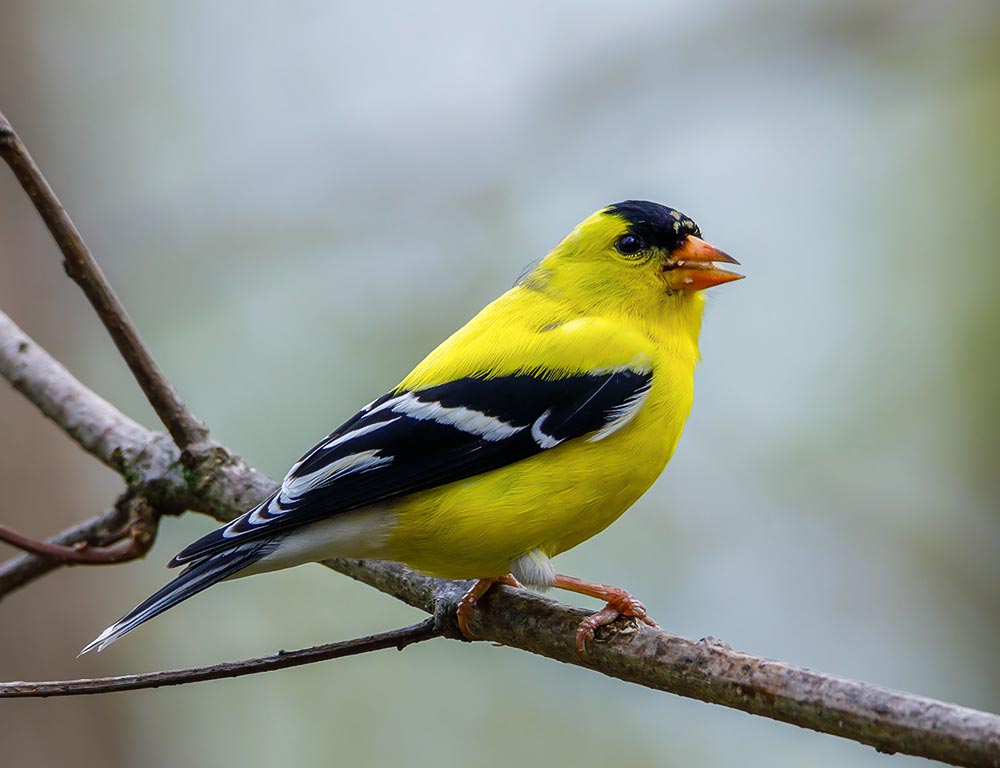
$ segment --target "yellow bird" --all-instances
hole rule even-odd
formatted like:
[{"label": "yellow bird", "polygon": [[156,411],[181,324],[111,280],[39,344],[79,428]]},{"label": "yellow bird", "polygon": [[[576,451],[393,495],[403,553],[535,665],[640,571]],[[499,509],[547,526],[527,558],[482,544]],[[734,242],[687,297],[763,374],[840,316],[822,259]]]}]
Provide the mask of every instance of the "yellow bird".
[{"label": "yellow bird", "polygon": [[582,657],[595,629],[625,614],[655,626],[642,605],[625,590],[557,574],[550,559],[597,534],[613,522],[649,488],[670,460],[691,407],[705,288],[741,278],[715,264],[737,261],[703,241],[695,221],[674,209],[645,201],[627,201],[603,208],[583,221],[528,274],[433,351],[397,386],[365,407],[324,439],[291,468],[278,491],[234,521],[192,543],[171,561],[170,566],[186,566],[179,576],[103,632],[81,652],[103,648],[168,608],[220,581],[335,557],[397,561],[437,577],[477,580],[459,604],[458,623],[467,637],[474,604],[494,583],[560,588],[603,599],[608,606],[580,623],[576,645]]}]

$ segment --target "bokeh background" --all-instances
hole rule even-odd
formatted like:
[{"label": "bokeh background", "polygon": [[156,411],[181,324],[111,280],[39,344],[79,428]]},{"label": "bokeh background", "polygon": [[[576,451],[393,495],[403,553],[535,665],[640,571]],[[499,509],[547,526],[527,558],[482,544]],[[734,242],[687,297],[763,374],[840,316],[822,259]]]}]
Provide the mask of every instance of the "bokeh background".
[{"label": "bokeh background", "polygon": [[[740,649],[988,710],[1000,711],[1000,472],[1000,258],[1000,4],[987,0],[552,3],[138,3],[3,0],[0,28],[0,107],[19,129],[88,240],[164,368],[217,436],[274,477],[357,407],[379,394],[593,209],[630,196],[663,201],[694,216],[710,240],[742,260],[748,280],[711,292],[694,411],[677,455],[656,487],[609,531],[560,558],[561,570],[634,589],[664,626],[692,638],[715,634]],[[918,766],[855,744],[636,687],[511,650],[442,642],[230,682],[108,697],[0,704],[0,755],[10,766],[361,765]],[[376,631],[416,619],[415,611],[317,566],[221,586],[171,612],[100,656],[73,657],[94,634],[166,579],[166,558],[213,523],[189,516],[166,520],[149,559],[113,569],[65,569],[0,603],[0,679],[36,679],[114,674],[225,660]],[[92,387],[150,426],[156,422],[13,179],[0,172],[0,306]],[[0,388],[0,520],[41,537],[104,508],[120,484],[5,385]]]}]

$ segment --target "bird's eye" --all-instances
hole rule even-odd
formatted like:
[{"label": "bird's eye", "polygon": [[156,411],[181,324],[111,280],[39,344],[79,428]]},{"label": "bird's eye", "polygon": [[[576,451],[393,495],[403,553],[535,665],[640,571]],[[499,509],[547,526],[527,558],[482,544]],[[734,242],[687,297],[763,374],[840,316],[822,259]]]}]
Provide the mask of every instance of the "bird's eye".
[{"label": "bird's eye", "polygon": [[645,245],[643,241],[639,236],[632,234],[627,234],[622,236],[616,241],[615,246],[619,253],[626,256],[634,256],[639,253],[644,249]]}]

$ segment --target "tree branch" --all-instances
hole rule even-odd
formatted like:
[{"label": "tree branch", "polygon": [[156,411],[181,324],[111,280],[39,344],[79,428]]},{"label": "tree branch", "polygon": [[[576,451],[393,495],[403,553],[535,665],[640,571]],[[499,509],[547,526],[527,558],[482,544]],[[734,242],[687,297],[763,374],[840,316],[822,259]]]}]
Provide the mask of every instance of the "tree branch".
[{"label": "tree branch", "polygon": [[21,330],[8,316],[0,312],[0,374],[86,451],[123,475],[129,466],[155,438],[155,434],[123,414],[105,400],[87,388]]},{"label": "tree branch", "polygon": [[138,690],[238,677],[293,667],[395,647],[399,649],[440,636],[432,617],[412,626],[370,636],[293,651],[280,651],[270,656],[194,668],[106,678],[59,681],[0,683],[0,698],[39,698],[83,695]]},{"label": "tree branch", "polygon": [[42,174],[27,148],[4,115],[0,112],[0,154],[10,167],[42,218],[62,252],[67,273],[83,290],[153,408],[177,445],[182,449],[206,439],[207,430],[187,409],[174,388],[161,371],[72,221]]},{"label": "tree branch", "polygon": [[[963,766],[996,766],[1000,760],[1000,716],[819,672],[741,652],[714,638],[693,641],[631,621],[619,621],[588,646],[592,669],[608,676],[652,688],[732,708],[866,744],[882,752],[915,755]],[[486,598],[477,625],[483,638],[583,667],[576,653],[573,639],[576,626],[587,612],[568,608],[534,596],[509,594],[509,588],[501,588],[504,594]]]}]

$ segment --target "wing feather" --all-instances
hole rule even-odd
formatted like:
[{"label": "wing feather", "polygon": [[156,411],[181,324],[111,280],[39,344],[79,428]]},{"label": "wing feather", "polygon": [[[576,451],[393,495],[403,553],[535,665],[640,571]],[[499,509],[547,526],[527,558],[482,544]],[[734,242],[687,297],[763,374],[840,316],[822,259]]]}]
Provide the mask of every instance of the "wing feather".
[{"label": "wing feather", "polygon": [[415,391],[396,391],[379,398],[317,444],[289,472],[276,493],[234,521],[191,544],[170,562],[173,567],[232,548],[238,544],[353,510],[484,473],[530,457],[575,438],[603,439],[627,424],[641,410],[653,382],[650,370],[621,369],[549,380],[526,375],[463,379]]}]

